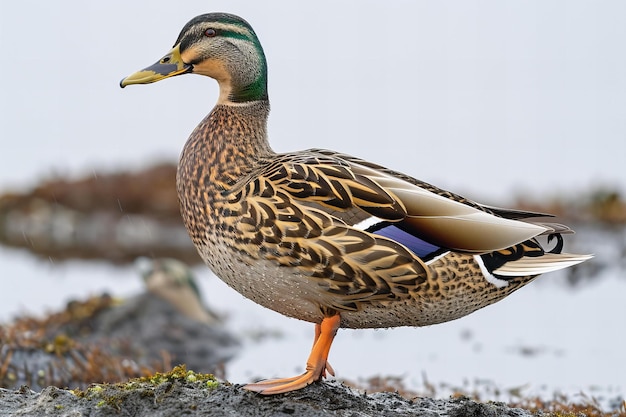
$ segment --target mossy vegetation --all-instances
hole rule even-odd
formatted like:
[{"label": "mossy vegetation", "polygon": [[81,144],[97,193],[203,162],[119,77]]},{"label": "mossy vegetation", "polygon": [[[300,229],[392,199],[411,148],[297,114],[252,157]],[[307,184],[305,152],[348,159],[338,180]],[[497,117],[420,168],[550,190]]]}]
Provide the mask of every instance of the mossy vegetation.
[{"label": "mossy vegetation", "polygon": [[187,370],[185,365],[178,365],[168,372],[163,373],[157,372],[152,375],[131,379],[126,383],[122,383],[122,385],[130,385],[138,383],[146,383],[154,385],[158,385],[167,382],[173,382],[177,381],[182,382],[187,382],[201,384],[218,384],[216,377],[214,375],[210,374],[197,373],[191,370]]},{"label": "mossy vegetation", "polygon": [[[218,387],[220,383],[213,374],[198,373],[191,370],[187,370],[185,365],[178,365],[168,372],[155,372],[154,374],[131,379],[125,382],[121,382],[113,384],[94,384],[83,390],[79,389],[71,390],[72,393],[79,398],[97,402],[95,403],[96,408],[109,407],[117,411],[121,410],[126,399],[130,394],[138,393],[143,397],[147,396],[155,398],[159,396],[158,391],[169,385],[175,384],[187,386],[194,390],[202,389],[210,391]],[[164,388],[166,392],[170,389]]]}]

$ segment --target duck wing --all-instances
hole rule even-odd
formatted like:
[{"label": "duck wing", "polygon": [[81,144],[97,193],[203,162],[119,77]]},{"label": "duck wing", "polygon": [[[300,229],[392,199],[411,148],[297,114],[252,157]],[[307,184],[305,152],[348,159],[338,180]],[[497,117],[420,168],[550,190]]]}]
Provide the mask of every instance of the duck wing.
[{"label": "duck wing", "polygon": [[546,216],[542,213],[536,213],[487,207],[458,195],[406,175],[351,156],[316,149],[311,151],[347,162],[354,177],[358,181],[364,178],[375,183],[383,190],[385,195],[400,203],[404,210],[404,216],[399,220],[371,213],[382,220],[394,222],[396,226],[404,231],[436,245],[452,250],[474,253],[484,253],[504,249],[542,234],[557,233],[568,228],[561,225],[533,222],[527,219]]},{"label": "duck wing", "polygon": [[405,232],[434,245],[451,250],[473,253],[486,253],[507,248],[542,234],[557,233],[568,228],[562,226],[531,222],[529,218],[544,214],[501,209],[492,209],[408,176],[354,157],[320,149],[313,149],[304,152],[281,154],[260,163],[231,189],[230,194],[247,187],[246,195],[273,196],[281,192],[290,205],[322,210],[337,222],[363,229],[370,228],[380,222],[390,223]]}]

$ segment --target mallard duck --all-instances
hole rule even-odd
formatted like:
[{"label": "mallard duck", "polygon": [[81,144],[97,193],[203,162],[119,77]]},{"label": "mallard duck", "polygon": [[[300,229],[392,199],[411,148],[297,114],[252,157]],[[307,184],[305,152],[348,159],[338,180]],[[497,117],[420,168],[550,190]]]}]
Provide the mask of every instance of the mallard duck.
[{"label": "mallard duck", "polygon": [[[269,111],[266,58],[254,30],[243,18],[225,13],[209,13],[194,18],[185,25],[171,50],[155,64],[122,79],[121,86],[150,83],[181,74],[201,74],[217,80],[220,90],[216,106],[194,130],[182,150],[177,173],[177,187],[183,220],[198,252],[214,273],[239,293],[261,305],[288,316],[315,323],[314,343],[303,375],[248,384],[245,388],[265,394],[276,394],[299,389],[334,372],[327,357],[338,328],[378,328],[431,325],[457,319],[497,301],[533,280],[537,275],[571,266],[586,260],[590,256],[562,253],[564,233],[572,232],[567,226],[535,220],[545,214],[489,207],[369,161],[323,149],[313,149],[290,153],[274,153],[267,140],[267,122]],[[544,235],[557,239],[554,249],[544,249],[536,238]]]}]

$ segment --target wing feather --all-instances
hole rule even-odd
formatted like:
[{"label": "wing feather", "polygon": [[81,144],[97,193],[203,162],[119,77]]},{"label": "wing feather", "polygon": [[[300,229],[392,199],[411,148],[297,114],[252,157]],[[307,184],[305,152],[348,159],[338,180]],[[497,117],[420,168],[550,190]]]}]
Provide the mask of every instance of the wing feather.
[{"label": "wing feather", "polygon": [[407,216],[403,219],[401,228],[439,246],[460,251],[482,253],[503,249],[552,230],[541,225],[504,218],[478,208],[433,192],[404,180],[365,166],[353,165],[354,171],[373,180],[391,194],[400,200],[406,209]]},{"label": "wing feather", "polygon": [[[357,309],[359,301],[387,300],[409,297],[408,288],[425,281],[428,275],[425,265],[406,248],[390,239],[356,229],[330,213],[362,209],[353,202],[354,194],[373,197],[395,218],[404,213],[402,205],[374,182],[366,178],[360,183],[347,167],[327,167],[328,158],[323,158],[321,169],[318,161],[285,160],[257,173],[246,183],[237,183],[235,195],[225,195],[223,199],[229,203],[223,214],[233,216],[236,236],[229,244],[248,254],[294,268],[317,284],[321,292],[327,294],[327,305],[340,311]],[[318,181],[314,184],[306,184],[311,177]]]},{"label": "wing feather", "polygon": [[[352,225],[370,215],[384,221],[391,222],[404,231],[442,248],[472,253],[486,253],[505,249],[543,234],[568,231],[564,225],[534,223],[525,220],[543,214],[486,207],[405,175],[359,159],[323,150],[311,150],[303,153],[283,154],[260,165],[231,188],[231,192],[238,192],[250,202],[257,196],[261,198],[248,209],[252,222],[265,230],[266,241],[273,234],[281,234],[280,239],[306,236],[308,240],[326,235],[332,227],[350,230]],[[361,252],[367,247],[371,250],[377,244],[365,243],[366,232],[358,231],[360,242],[349,243],[356,238],[347,234],[344,241],[334,240],[344,254],[351,251]],[[329,245],[320,241],[315,243],[311,240],[307,245]],[[316,224],[323,218],[324,225]],[[295,219],[295,224],[290,224],[289,219]]]}]

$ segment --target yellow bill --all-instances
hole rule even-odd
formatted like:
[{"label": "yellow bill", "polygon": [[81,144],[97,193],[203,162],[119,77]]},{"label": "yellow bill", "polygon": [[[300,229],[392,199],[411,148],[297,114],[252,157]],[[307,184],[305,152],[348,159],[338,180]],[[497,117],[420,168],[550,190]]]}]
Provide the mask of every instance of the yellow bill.
[{"label": "yellow bill", "polygon": [[128,85],[135,84],[146,84],[155,82],[170,77],[182,74],[189,72],[193,69],[193,65],[184,63],[181,57],[180,50],[180,45],[176,45],[173,49],[156,63],[146,68],[132,74],[121,80],[120,85],[123,88]]}]

